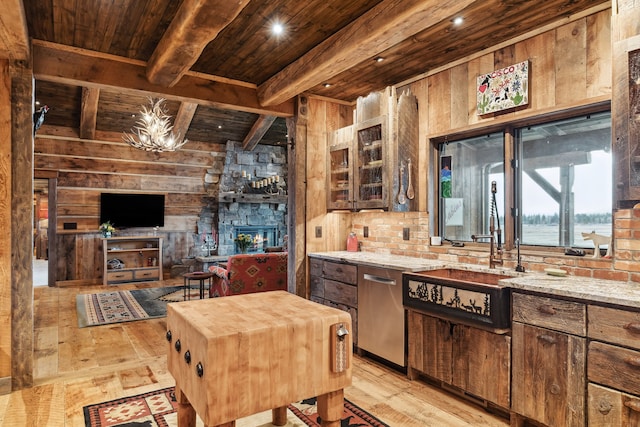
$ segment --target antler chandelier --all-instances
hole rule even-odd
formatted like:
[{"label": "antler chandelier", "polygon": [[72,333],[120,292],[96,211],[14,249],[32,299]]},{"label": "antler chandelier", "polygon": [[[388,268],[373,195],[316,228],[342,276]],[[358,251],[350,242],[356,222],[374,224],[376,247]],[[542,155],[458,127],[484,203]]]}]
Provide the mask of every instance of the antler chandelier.
[{"label": "antler chandelier", "polygon": [[156,101],[149,97],[150,108],[143,106],[141,112],[142,116],[131,130],[131,134],[125,133],[123,138],[125,142],[138,149],[155,152],[175,151],[188,142],[188,139],[180,140],[180,134],[174,135],[172,131],[173,127],[170,121],[170,117],[167,113],[163,105],[165,100],[161,98]]}]

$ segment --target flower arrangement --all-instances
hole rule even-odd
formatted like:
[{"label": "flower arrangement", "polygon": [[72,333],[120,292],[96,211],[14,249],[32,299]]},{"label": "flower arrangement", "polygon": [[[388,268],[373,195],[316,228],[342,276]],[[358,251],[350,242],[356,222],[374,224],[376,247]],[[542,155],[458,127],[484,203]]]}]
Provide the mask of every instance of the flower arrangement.
[{"label": "flower arrangement", "polygon": [[103,236],[108,237],[114,232],[115,232],[115,227],[110,223],[112,222],[108,221],[100,225],[99,229],[103,235]]},{"label": "flower arrangement", "polygon": [[241,253],[246,253],[248,249],[253,243],[253,239],[252,235],[240,233],[235,239],[235,241]]}]

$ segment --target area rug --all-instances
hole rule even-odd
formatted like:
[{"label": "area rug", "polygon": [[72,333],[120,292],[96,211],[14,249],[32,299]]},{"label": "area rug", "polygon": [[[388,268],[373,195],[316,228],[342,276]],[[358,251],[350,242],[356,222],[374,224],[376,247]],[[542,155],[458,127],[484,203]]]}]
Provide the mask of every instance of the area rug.
[{"label": "area rug", "polygon": [[[143,427],[177,427],[176,401],[173,386],[164,389],[83,407],[85,427],[145,426]],[[319,427],[321,422],[316,411],[316,399],[312,398],[288,406],[286,427],[301,427],[306,426]],[[345,398],[345,407],[340,427],[388,427],[390,426],[349,401]],[[252,416],[236,420],[236,427],[272,427],[271,418],[272,414],[270,410]],[[196,426],[203,426],[202,421],[198,418]]]},{"label": "area rug", "polygon": [[[76,296],[76,304],[78,319],[79,328],[161,317],[166,317],[166,303],[183,301],[183,286],[170,286],[165,287],[132,290],[114,291],[102,293],[88,294],[81,294]],[[190,287],[189,292],[191,299],[197,299],[199,295],[199,287]]]}]

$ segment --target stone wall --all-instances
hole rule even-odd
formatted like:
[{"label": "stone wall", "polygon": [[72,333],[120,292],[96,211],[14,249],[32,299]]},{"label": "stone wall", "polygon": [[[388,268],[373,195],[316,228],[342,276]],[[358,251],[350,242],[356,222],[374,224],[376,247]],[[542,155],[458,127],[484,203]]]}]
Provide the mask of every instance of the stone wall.
[{"label": "stone wall", "polygon": [[[251,183],[259,181],[266,178],[278,176],[280,181],[271,185],[270,191],[286,195],[287,187],[287,155],[285,147],[258,145],[251,151],[242,150],[242,144],[238,142],[228,141],[224,169],[220,182],[220,190],[222,194],[235,193],[256,193],[267,194],[265,189],[253,188]],[[268,200],[261,203],[220,202],[218,206],[218,255],[229,255],[235,253],[235,244],[233,240],[235,226],[245,226],[268,225],[277,227],[276,237],[277,241],[276,246],[282,245],[286,233],[287,217],[287,203],[273,203]]]}]

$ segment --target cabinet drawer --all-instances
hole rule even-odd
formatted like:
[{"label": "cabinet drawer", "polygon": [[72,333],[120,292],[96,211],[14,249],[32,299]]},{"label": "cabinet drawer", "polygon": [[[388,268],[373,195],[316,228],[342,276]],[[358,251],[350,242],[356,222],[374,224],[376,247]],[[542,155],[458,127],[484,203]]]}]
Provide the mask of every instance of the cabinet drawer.
[{"label": "cabinet drawer", "polygon": [[311,275],[310,278],[310,296],[315,297],[324,298],[324,279],[319,276],[315,276]]},{"label": "cabinet drawer", "polygon": [[159,274],[157,269],[152,269],[154,270],[140,270],[134,271],[134,279],[159,279]]},{"label": "cabinet drawer", "polygon": [[326,278],[354,285],[358,284],[357,283],[357,266],[353,265],[346,264],[328,261],[324,261],[323,268],[323,276]]},{"label": "cabinet drawer", "polygon": [[310,276],[322,276],[323,262],[323,261],[318,259],[310,258],[309,266],[310,270]]},{"label": "cabinet drawer", "polygon": [[606,385],[633,394],[640,395],[640,364],[640,352],[595,341],[589,342],[588,353],[588,368],[587,372],[589,381]]},{"label": "cabinet drawer", "polygon": [[560,300],[552,298],[513,293],[512,296],[512,302],[513,320],[529,324],[543,327],[580,336],[586,336],[586,308],[585,304],[575,302]]},{"label": "cabinet drawer", "polygon": [[324,298],[338,304],[344,304],[353,307],[357,307],[357,287],[352,285],[325,279],[324,282]]},{"label": "cabinet drawer", "polygon": [[589,316],[588,325],[588,336],[591,338],[622,345],[640,350],[640,313],[618,309],[596,306],[588,306],[588,312]]},{"label": "cabinet drawer", "polygon": [[640,425],[640,398],[607,388],[590,383],[588,386],[588,427],[607,427],[636,426]]},{"label": "cabinet drawer", "polygon": [[133,271],[111,271],[107,272],[107,281],[122,281],[133,280]]}]

